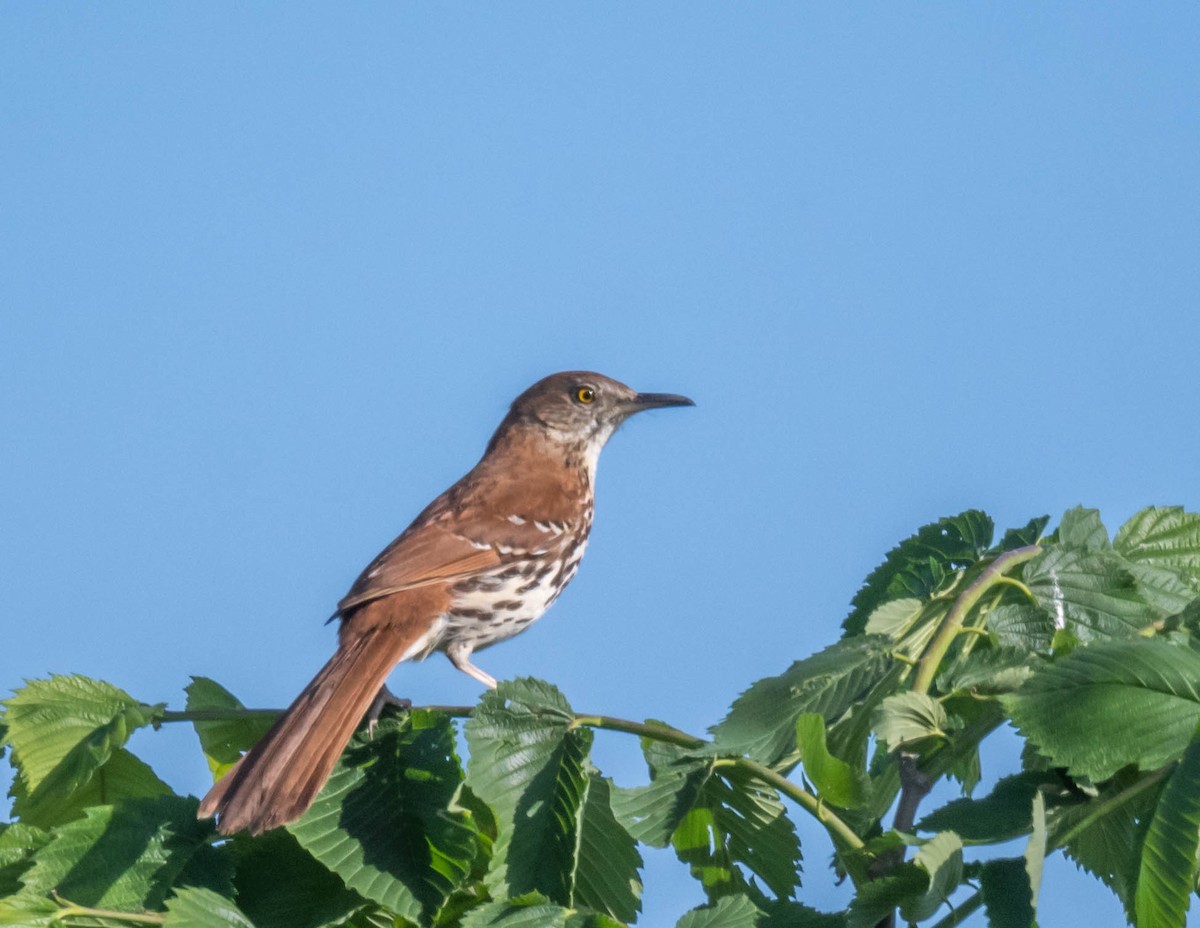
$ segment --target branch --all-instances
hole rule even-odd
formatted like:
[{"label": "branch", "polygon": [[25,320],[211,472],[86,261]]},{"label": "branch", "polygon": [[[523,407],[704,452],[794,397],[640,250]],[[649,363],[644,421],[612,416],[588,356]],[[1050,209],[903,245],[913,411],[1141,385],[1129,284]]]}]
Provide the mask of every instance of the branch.
[{"label": "branch", "polygon": [[[774,770],[744,757],[729,758],[729,763],[745,770],[785,795],[824,826],[836,846],[841,850],[861,848],[864,844],[855,831],[811,793]],[[576,714],[571,725],[621,732],[688,749],[697,749],[706,746],[709,742],[662,722],[651,721],[641,722],[603,715]],[[271,709],[208,709],[204,710],[161,711],[159,722],[190,722],[275,717],[283,710]],[[430,705],[414,708],[410,711],[430,711],[461,718],[471,717],[474,707],[463,705]]]},{"label": "branch", "polygon": [[987,591],[998,584],[1008,582],[1003,573],[1010,568],[1030,560],[1042,551],[1039,545],[1031,545],[1006,552],[997,557],[956,600],[919,660],[916,679],[912,690],[922,693],[928,693],[939,666],[962,627],[966,616]]}]

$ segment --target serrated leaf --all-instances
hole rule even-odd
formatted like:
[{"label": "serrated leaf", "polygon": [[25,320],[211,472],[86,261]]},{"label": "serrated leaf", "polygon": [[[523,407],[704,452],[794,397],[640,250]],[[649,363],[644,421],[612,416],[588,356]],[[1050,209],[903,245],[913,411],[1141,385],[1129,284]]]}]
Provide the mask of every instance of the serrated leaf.
[{"label": "serrated leaf", "polygon": [[1164,785],[1142,846],[1140,865],[1134,900],[1136,923],[1140,928],[1184,928],[1192,892],[1196,885],[1198,846],[1200,842],[1200,737],[1193,737],[1178,765]]},{"label": "serrated leaf", "polygon": [[847,636],[858,635],[864,631],[868,617],[884,601],[906,597],[926,598],[938,591],[961,569],[977,562],[990,545],[994,530],[994,523],[984,512],[969,510],[958,515],[944,518],[923,527],[888,553],[884,562],[870,574],[852,602],[852,611],[842,625]]},{"label": "serrated leaf", "polygon": [[1077,506],[1066,512],[1054,534],[1055,540],[1061,547],[1083,551],[1101,551],[1108,550],[1112,547],[1107,530],[1103,524],[1099,510]]},{"label": "serrated leaf", "polygon": [[875,608],[870,614],[866,622],[865,631],[866,635],[883,635],[895,640],[903,635],[918,617],[924,605],[922,600],[914,598],[903,598],[885,602]]},{"label": "serrated leaf", "polygon": [[617,818],[637,840],[654,847],[667,847],[673,833],[696,802],[710,772],[711,764],[708,759],[680,757],[676,760],[669,758],[650,764],[651,782],[645,786],[629,788],[614,788],[611,799],[613,811]]},{"label": "serrated leaf", "polygon": [[50,841],[50,837],[43,829],[21,822],[0,825],[0,897],[16,893],[20,888],[20,877],[32,864],[32,855]]},{"label": "serrated leaf", "polygon": [[942,693],[967,692],[976,695],[996,695],[1017,689],[1044,662],[1022,649],[1001,646],[997,647],[975,648],[965,656],[958,659],[945,671],[937,676],[937,688]]},{"label": "serrated leaf", "polygon": [[234,901],[208,889],[185,886],[179,888],[174,896],[166,901],[166,912],[162,922],[163,928],[257,928],[240,910]]},{"label": "serrated leaf", "polygon": [[755,928],[759,924],[760,912],[750,898],[745,895],[731,895],[720,899],[715,904],[691,910],[683,915],[676,924],[676,928]]},{"label": "serrated leaf", "polygon": [[1050,517],[1048,515],[1032,518],[1024,527],[1016,529],[1008,529],[996,549],[997,553],[1001,553],[1035,544],[1041,537]]},{"label": "serrated leaf", "polygon": [[847,928],[874,928],[898,908],[921,898],[929,889],[929,872],[909,862],[905,862],[893,870],[888,876],[864,883],[860,886],[847,911]]},{"label": "serrated leaf", "polygon": [[1031,810],[1034,797],[1043,789],[1062,790],[1063,782],[1057,773],[1050,771],[1029,771],[1003,778],[997,782],[991,793],[983,799],[956,799],[925,816],[916,826],[920,831],[955,831],[965,842],[985,844],[999,843],[1030,833],[1032,826]]},{"label": "serrated leaf", "polygon": [[531,893],[506,901],[489,903],[474,909],[465,915],[461,923],[461,928],[624,928],[623,924],[602,913],[572,910],[549,903],[542,894]]},{"label": "serrated leaf", "polygon": [[52,900],[44,896],[26,892],[0,897],[0,926],[13,926],[13,928],[43,928],[47,926],[59,925],[63,923],[56,917],[61,908]]},{"label": "serrated leaf", "polygon": [[1200,594],[1200,514],[1185,512],[1182,507],[1149,507],[1136,514],[1122,526],[1114,540],[1114,547],[1124,558],[1146,599],[1162,611],[1169,613],[1179,612]]},{"label": "serrated leaf", "polygon": [[640,912],[642,885],[639,873],[643,861],[637,850],[636,842],[614,816],[610,802],[611,783],[592,771],[582,813],[578,865],[575,880],[574,904],[632,923]]},{"label": "serrated leaf", "polygon": [[895,694],[884,699],[876,711],[873,723],[874,733],[893,751],[929,738],[945,738],[949,718],[941,704],[926,694],[912,691]]},{"label": "serrated leaf", "polygon": [[755,875],[778,897],[789,897],[797,884],[801,852],[795,830],[775,792],[739,767],[723,766],[713,756],[689,753],[669,745],[651,744],[646,748],[653,781],[646,787],[613,790],[613,810],[634,836],[648,843],[671,841],[679,857],[689,865],[712,899],[746,890],[749,884],[743,870]]},{"label": "serrated leaf", "polygon": [[1151,771],[1181,756],[1200,717],[1200,653],[1157,640],[1141,639],[1121,642],[1102,642],[1077,650],[1035,674],[1017,692],[1000,697],[1020,731],[1044,755],[1073,774],[1099,783],[1130,763]]},{"label": "serrated leaf", "polygon": [[797,744],[805,775],[813,785],[822,800],[844,808],[857,808],[867,801],[870,791],[870,781],[864,770],[857,769],[830,754],[826,742],[826,732],[823,717],[814,713],[801,714],[797,722]]},{"label": "serrated leaf", "polygon": [[114,806],[90,807],[84,817],[57,828],[52,841],[35,854],[33,867],[23,876],[26,891],[46,894],[53,890],[77,904],[130,911],[158,908],[176,880],[197,853],[210,849],[207,843],[215,833],[211,822],[196,820],[197,803],[195,799],[169,796],[150,799],[128,800]]},{"label": "serrated leaf", "polygon": [[589,783],[586,762],[592,741],[591,731],[573,726],[573,712],[559,690],[540,680],[503,681],[496,690],[483,696],[465,730],[470,752],[466,781],[474,793],[494,810],[498,832],[488,884],[493,896],[512,897],[536,890],[558,905],[571,906],[574,889],[581,813]]},{"label": "serrated leaf", "polygon": [[783,674],[759,680],[737,698],[725,719],[711,729],[714,739],[714,750],[720,753],[745,755],[764,763],[773,764],[794,750],[796,720],[803,713],[818,713],[831,725],[868,696],[874,687],[887,676],[891,665],[890,640],[878,635],[844,640],[812,656],[794,663]]},{"label": "serrated leaf", "polygon": [[253,839],[240,837],[234,841],[235,872],[234,886],[245,913],[257,928],[320,928],[340,924],[348,915],[365,904],[363,897],[346,887],[342,880],[308,853],[286,829],[275,829]]},{"label": "serrated leaf", "polygon": [[1054,620],[1056,628],[1067,629],[1084,642],[1117,637],[1131,637],[1158,617],[1158,610],[1147,602],[1139,590],[1136,580],[1119,555],[1110,551],[1096,551],[1059,547],[1050,547],[1026,566],[1025,582]]},{"label": "serrated leaf", "polygon": [[1055,629],[1053,616],[1046,609],[1031,603],[1001,604],[987,615],[987,627],[1001,647],[1009,647],[1035,653],[1044,653],[1050,650]]},{"label": "serrated leaf", "polygon": [[[192,722],[207,760],[215,782],[225,775],[241,755],[265,735],[277,717],[275,713],[266,713],[260,716]],[[245,710],[243,704],[218,683],[206,677],[192,676],[192,681],[185,689],[187,696],[186,708],[188,712],[214,710]]]},{"label": "serrated leaf", "polygon": [[82,817],[87,808],[96,805],[109,805],[124,799],[149,798],[173,794],[171,788],[157,776],[149,766],[124,748],[116,748],[107,761],[97,769],[87,783],[66,796],[54,794],[44,789],[31,796],[20,774],[15,778],[11,792],[14,800],[12,808],[13,814],[28,824],[49,828]]},{"label": "serrated leaf", "polygon": [[1114,548],[1130,561],[1157,567],[1178,569],[1194,576],[1200,572],[1200,513],[1190,513],[1178,506],[1168,507],[1149,507],[1138,512],[1122,526],[1114,540]]},{"label": "serrated leaf", "polygon": [[159,717],[163,707],[143,705],[121,689],[104,682],[76,675],[56,677],[30,681],[4,702],[7,731],[5,737],[32,801],[38,801],[40,791],[60,799],[84,785],[137,728],[149,724]]},{"label": "serrated leaf", "polygon": [[672,843],[680,859],[689,864],[694,876],[700,880],[710,898],[745,890],[748,884],[740,866],[756,876],[779,898],[789,898],[799,882],[801,854],[799,839],[776,793],[738,767],[712,768],[698,794],[696,801],[672,836]]},{"label": "serrated leaf", "polygon": [[942,832],[922,843],[913,860],[913,865],[928,873],[928,885],[924,893],[901,902],[900,907],[901,915],[910,921],[921,921],[932,916],[948,901],[950,895],[962,881],[963,869],[962,842],[954,832]]},{"label": "serrated leaf", "polygon": [[1036,928],[1032,894],[1024,858],[1008,858],[988,861],[982,865],[980,874],[981,894],[987,914],[989,928]]},{"label": "serrated leaf", "polygon": [[756,928],[846,928],[846,919],[844,913],[825,913],[795,901],[778,900],[769,902],[764,902],[759,905],[762,915],[756,924]]},{"label": "serrated leaf", "polygon": [[412,712],[402,720],[385,720],[378,725],[373,736],[358,734],[343,754],[320,795],[303,817],[287,828],[310,854],[343,879],[347,887],[404,917],[415,920],[428,919],[469,873],[478,848],[476,831],[468,815],[451,807],[463,777],[456,753],[454,729],[448,717],[435,712]]},{"label": "serrated leaf", "polygon": [[1133,900],[1140,860],[1142,833],[1155,807],[1162,784],[1150,783],[1148,789],[1143,782],[1144,778],[1122,774],[1090,801],[1055,809],[1050,820],[1050,846],[1063,846],[1066,854],[1112,890],[1122,902],[1131,921],[1133,917]]}]

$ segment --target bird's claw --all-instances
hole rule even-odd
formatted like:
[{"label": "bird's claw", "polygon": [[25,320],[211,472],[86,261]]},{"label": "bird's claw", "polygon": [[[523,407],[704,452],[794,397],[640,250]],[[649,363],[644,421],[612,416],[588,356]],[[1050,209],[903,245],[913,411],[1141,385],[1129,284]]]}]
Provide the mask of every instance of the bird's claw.
[{"label": "bird's claw", "polygon": [[368,738],[373,740],[375,729],[383,710],[388,707],[393,707],[403,711],[412,709],[412,701],[406,698],[396,697],[385,684],[380,690],[367,713]]}]

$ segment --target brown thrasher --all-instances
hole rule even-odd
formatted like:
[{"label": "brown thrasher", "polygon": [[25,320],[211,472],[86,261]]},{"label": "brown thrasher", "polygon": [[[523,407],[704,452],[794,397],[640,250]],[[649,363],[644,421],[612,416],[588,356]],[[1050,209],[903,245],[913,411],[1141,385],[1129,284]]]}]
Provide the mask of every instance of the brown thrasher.
[{"label": "brown thrasher", "polygon": [[658,407],[694,405],[686,396],[637,392],[614,380],[592,372],[563,372],[546,377],[518,396],[474,468],[426,507],[407,529],[374,559],[338,605],[339,643],[336,652],[267,733],[207,794],[199,806],[199,817],[219,816],[219,832],[260,832],[295,820],[310,806],[360,721],[386,693],[385,681],[396,663],[443,651],[455,667],[493,689],[497,681],[469,661],[473,652],[515,635],[540,617],[574,576],[584,552],[593,516],[593,489],[598,453],[620,423],[635,412]]}]

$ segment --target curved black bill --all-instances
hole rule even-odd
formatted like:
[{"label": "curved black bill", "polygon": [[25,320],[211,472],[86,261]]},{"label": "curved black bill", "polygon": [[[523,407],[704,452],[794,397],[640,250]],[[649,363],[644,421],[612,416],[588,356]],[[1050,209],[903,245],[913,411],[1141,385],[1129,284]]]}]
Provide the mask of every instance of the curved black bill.
[{"label": "curved black bill", "polygon": [[689,398],[678,394],[658,393],[639,393],[630,401],[634,412],[648,409],[677,406],[693,406],[696,404]]}]

